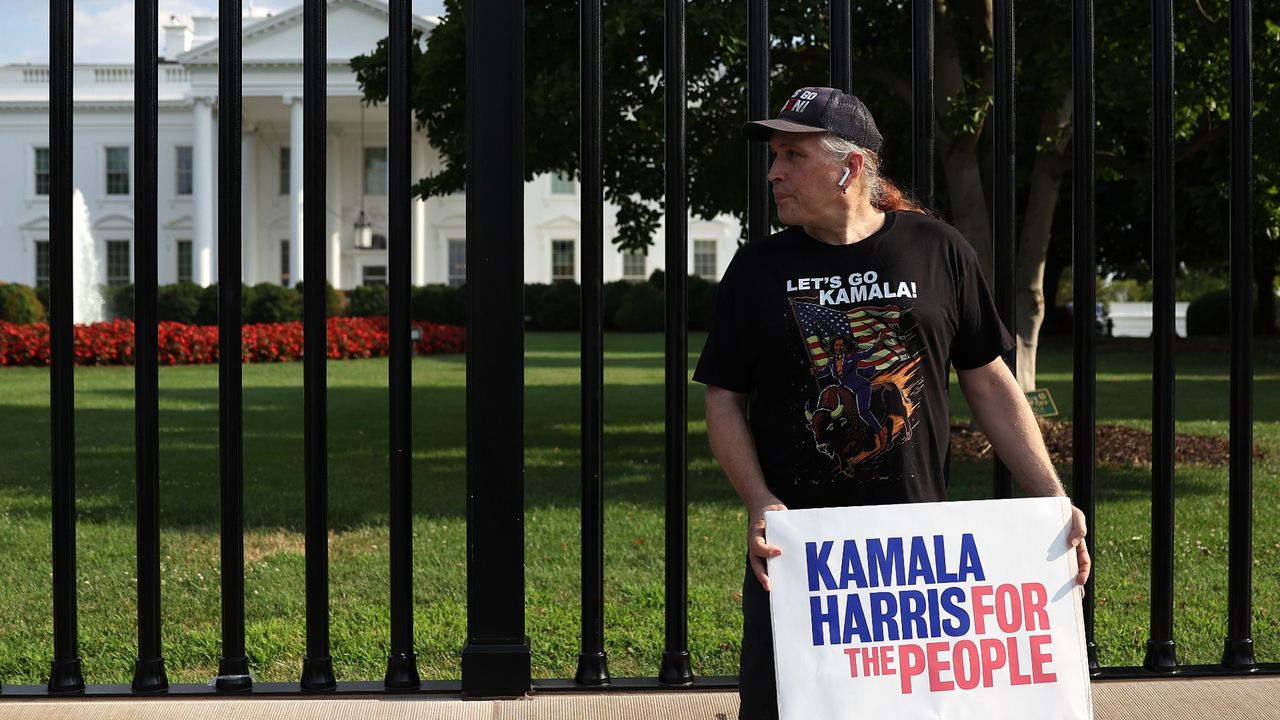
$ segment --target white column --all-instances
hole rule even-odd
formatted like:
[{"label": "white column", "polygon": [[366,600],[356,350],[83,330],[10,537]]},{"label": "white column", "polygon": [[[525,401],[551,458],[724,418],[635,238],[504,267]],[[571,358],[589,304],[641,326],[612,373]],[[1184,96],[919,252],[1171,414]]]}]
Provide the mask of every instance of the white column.
[{"label": "white column", "polygon": [[242,135],[241,160],[242,174],[241,180],[242,190],[242,277],[244,282],[251,284],[258,282],[258,253],[260,246],[258,234],[258,199],[256,149],[256,129],[251,126],[245,126]]},{"label": "white column", "polygon": [[303,280],[303,170],[304,137],[303,118],[303,104],[301,96],[286,96],[283,101],[290,106],[290,239],[290,260],[289,265],[290,285]]},{"label": "white column", "polygon": [[195,135],[192,170],[194,214],[193,225],[193,281],[202,286],[207,286],[214,281],[213,270],[213,194],[214,178],[212,112],[210,99],[203,97],[195,97],[193,105]]},{"label": "white column", "polygon": [[[416,287],[427,284],[426,219],[426,202],[416,198],[412,200],[412,282]],[[413,137],[411,181],[415,183],[426,175],[426,156],[427,144],[426,139],[415,133]]]},{"label": "white column", "polygon": [[342,237],[346,227],[346,220],[342,213],[341,132],[333,132],[328,139],[327,176],[326,188],[328,193],[327,204],[329,211],[326,215],[329,232],[329,246],[327,264],[329,282],[335,288],[341,288]]}]

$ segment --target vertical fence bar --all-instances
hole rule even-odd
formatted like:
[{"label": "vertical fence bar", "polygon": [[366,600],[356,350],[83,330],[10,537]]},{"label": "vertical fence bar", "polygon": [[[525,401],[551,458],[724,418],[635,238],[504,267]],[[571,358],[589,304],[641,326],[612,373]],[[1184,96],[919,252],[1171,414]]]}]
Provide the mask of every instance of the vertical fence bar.
[{"label": "vertical fence bar", "polygon": [[[993,242],[995,299],[999,313],[1007,328],[1016,333],[1016,297],[1014,279],[1016,219],[1015,90],[1015,37],[1013,0],[993,0],[994,68],[995,96],[994,100],[993,157],[994,190],[993,195]],[[1000,499],[1013,496],[1013,479],[1007,467],[997,457],[994,462],[994,495]],[[1003,355],[1006,363],[1016,374],[1016,348]]]},{"label": "vertical fence bar", "polygon": [[[1073,0],[1073,159],[1072,192],[1073,277],[1083,280],[1074,283],[1074,307],[1078,309],[1074,316],[1073,335],[1073,468],[1072,493],[1075,503],[1084,513],[1089,531],[1086,540],[1096,571],[1095,534],[1096,529],[1095,446],[1096,418],[1096,354],[1094,314],[1090,309],[1096,305],[1096,290],[1093,280],[1096,270],[1095,213],[1095,125],[1094,26],[1093,0]],[[1097,649],[1094,640],[1094,582],[1096,575],[1094,571],[1090,576],[1083,601],[1089,667],[1098,668]]]},{"label": "vertical fence bar", "polygon": [[219,48],[218,244],[219,400],[221,644],[216,690],[243,691],[252,687],[245,645],[243,510],[243,416],[241,311],[242,227],[242,66],[241,3],[237,0],[219,0]]},{"label": "vertical fence bar", "polygon": [[581,646],[575,680],[580,685],[603,685],[610,681],[604,644],[603,421],[604,374],[603,369],[603,202],[602,57],[601,0],[581,0],[580,5],[580,118],[582,277],[581,293],[582,491],[581,568]]},{"label": "vertical fence bar", "polygon": [[73,180],[72,176],[73,74],[73,0],[50,0],[50,228],[51,306],[49,315],[50,347],[52,510],[52,583],[54,650],[48,687],[50,693],[80,693],[85,689],[78,652],[75,519],[74,362],[72,219]]},{"label": "vertical fence bar", "polygon": [[1228,628],[1222,664],[1234,670],[1256,670],[1251,629],[1252,579],[1252,520],[1253,314],[1252,310],[1253,264],[1252,72],[1251,1],[1232,0],[1230,7],[1231,116],[1230,244],[1231,296],[1230,471]]},{"label": "vertical fence bar", "polygon": [[389,219],[388,273],[390,298],[389,317],[390,350],[389,365],[390,511],[390,648],[384,684],[389,689],[411,689],[421,686],[413,644],[412,560],[413,556],[412,515],[412,392],[409,308],[411,259],[411,167],[412,149],[410,89],[411,0],[390,0],[388,82],[389,112],[388,143],[389,173],[388,193]]},{"label": "vertical fence bar", "polygon": [[1173,636],[1174,544],[1174,395],[1175,285],[1174,169],[1174,33],[1172,0],[1152,0],[1152,204],[1153,338],[1154,344],[1152,438],[1152,524],[1150,634],[1144,664],[1148,670],[1169,672],[1176,669],[1177,663]]},{"label": "vertical fence bar", "polygon": [[687,279],[688,265],[686,168],[686,31],[685,0],[667,0],[665,8],[665,56],[664,60],[665,148],[665,379],[666,490],[665,495],[665,646],[658,680],[664,684],[689,684],[693,680],[688,645],[687,594],[687,517],[686,500],[688,343],[687,338]]},{"label": "vertical fence bar", "polygon": [[[769,113],[770,65],[770,44],[768,0],[750,0],[748,7],[748,119],[752,121],[768,119]],[[771,225],[769,203],[770,185],[768,179],[769,149],[766,143],[748,142],[748,221],[748,241],[753,242],[768,237]]]},{"label": "vertical fence bar", "polygon": [[852,50],[851,27],[851,0],[829,0],[830,34],[830,85],[846,93],[852,93]]},{"label": "vertical fence bar", "polygon": [[523,358],[523,219],[524,93],[523,0],[472,0],[466,4],[466,143],[467,267],[470,278],[466,285],[468,336],[466,400],[467,410],[467,585],[468,639],[462,653],[462,692],[467,697],[523,695],[531,686],[531,655],[525,625],[523,426],[523,373],[511,371],[511,358]]},{"label": "vertical fence bar", "polygon": [[136,512],[138,627],[138,651],[131,688],[136,692],[162,691],[168,688],[161,649],[161,595],[159,527],[159,460],[157,256],[158,249],[157,212],[158,163],[157,158],[158,106],[158,0],[137,0],[135,7],[134,120],[134,159],[136,170],[134,185],[135,233],[134,252]]},{"label": "vertical fence bar", "polygon": [[916,198],[926,207],[933,206],[935,174],[934,85],[934,0],[912,0],[913,140],[913,188]]},{"label": "vertical fence bar", "polygon": [[325,306],[326,253],[326,82],[327,78],[326,1],[306,0],[304,7],[304,84],[303,211],[304,351],[305,549],[306,571],[306,654],[300,683],[303,690],[326,691],[336,689],[329,643],[328,541],[327,534],[327,336]]}]

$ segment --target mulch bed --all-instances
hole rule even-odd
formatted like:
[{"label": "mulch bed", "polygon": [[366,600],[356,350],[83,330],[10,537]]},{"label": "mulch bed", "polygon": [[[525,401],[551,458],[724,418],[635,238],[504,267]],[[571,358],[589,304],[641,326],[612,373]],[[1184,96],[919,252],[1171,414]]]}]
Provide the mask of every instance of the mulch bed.
[{"label": "mulch bed", "polygon": [[[1097,425],[1095,437],[1098,464],[1115,465],[1139,465],[1151,463],[1152,448],[1151,433],[1145,430],[1113,425]],[[1229,447],[1227,439],[1223,438],[1178,434],[1175,439],[1175,464],[1191,463],[1225,465],[1229,459]],[[991,457],[992,449],[984,434],[965,424],[951,425],[951,446],[953,455],[964,458],[978,459]],[[1049,454],[1055,464],[1070,464],[1072,456],[1072,426],[1070,422],[1041,420],[1040,425]],[[1255,460],[1265,457],[1262,450],[1255,446],[1253,453]]]}]

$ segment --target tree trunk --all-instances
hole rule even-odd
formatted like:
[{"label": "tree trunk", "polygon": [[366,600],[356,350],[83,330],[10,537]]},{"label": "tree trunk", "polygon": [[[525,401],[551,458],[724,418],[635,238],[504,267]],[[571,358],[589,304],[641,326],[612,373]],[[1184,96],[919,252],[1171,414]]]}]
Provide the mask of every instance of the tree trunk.
[{"label": "tree trunk", "polygon": [[[1061,131],[1070,123],[1072,106],[1069,90],[1057,109],[1047,110],[1040,129],[1040,137],[1044,138],[1037,153],[1030,179],[1030,185],[1015,266],[1015,287],[1018,313],[1015,324],[1017,340],[1016,377],[1023,390],[1035,390],[1036,364],[1039,331],[1045,317],[1044,273],[1054,216],[1059,198],[1061,179],[1069,165],[1064,153],[1067,134]],[[1076,280],[1092,282],[1092,272],[1089,277]]]},{"label": "tree trunk", "polygon": [[[935,110],[938,122],[937,148],[950,197],[951,215],[950,221],[976,249],[985,278],[991,279],[993,266],[991,243],[992,229],[978,153],[982,122],[976,123],[976,129],[955,128],[946,121],[953,109],[954,104],[962,100],[966,91],[963,70],[958,50],[954,26],[955,20],[948,0],[938,0],[936,6],[935,56],[937,65],[935,91],[938,98]],[[991,69],[987,66],[983,74],[989,77]]]}]

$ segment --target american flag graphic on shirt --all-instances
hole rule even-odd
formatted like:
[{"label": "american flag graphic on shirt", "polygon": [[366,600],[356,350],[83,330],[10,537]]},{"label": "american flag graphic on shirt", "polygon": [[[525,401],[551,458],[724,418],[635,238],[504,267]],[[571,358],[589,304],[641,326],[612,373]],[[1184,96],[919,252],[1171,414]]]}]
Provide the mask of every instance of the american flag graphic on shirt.
[{"label": "american flag graphic on shirt", "polygon": [[898,306],[862,307],[846,310],[837,310],[814,303],[792,300],[791,304],[799,327],[807,345],[813,367],[823,369],[831,360],[829,350],[837,337],[850,338],[859,354],[871,352],[858,361],[858,369],[879,372],[888,368],[898,361],[908,359],[909,354],[897,327],[902,311]]}]

